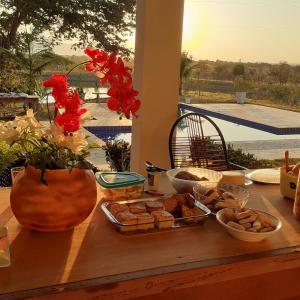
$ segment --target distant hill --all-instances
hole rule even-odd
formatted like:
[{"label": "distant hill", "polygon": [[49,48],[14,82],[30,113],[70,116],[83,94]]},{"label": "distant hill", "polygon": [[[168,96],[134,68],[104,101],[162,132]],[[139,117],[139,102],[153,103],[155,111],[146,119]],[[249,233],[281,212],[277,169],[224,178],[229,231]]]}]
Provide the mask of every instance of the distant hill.
[{"label": "distant hill", "polygon": [[[73,67],[90,59],[89,58],[89,57],[85,55],[64,55],[62,56],[73,63],[61,64],[52,64],[48,65],[44,72],[46,73],[53,72],[63,72],[61,73],[67,72]],[[78,73],[85,72],[85,69],[83,65],[78,67],[72,72]],[[134,60],[130,59],[128,60],[124,60],[126,65],[131,68],[133,68],[133,61]]]}]

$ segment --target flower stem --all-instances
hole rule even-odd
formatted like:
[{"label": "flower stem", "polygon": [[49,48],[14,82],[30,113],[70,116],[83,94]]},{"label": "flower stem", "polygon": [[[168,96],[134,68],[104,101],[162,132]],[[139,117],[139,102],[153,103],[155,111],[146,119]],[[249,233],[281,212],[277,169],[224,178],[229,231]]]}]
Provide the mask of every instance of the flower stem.
[{"label": "flower stem", "polygon": [[51,126],[52,121],[51,120],[50,112],[48,98],[49,94],[47,94],[46,102],[48,114],[49,122]]},{"label": "flower stem", "polygon": [[65,75],[68,76],[73,70],[79,66],[87,63],[90,62],[89,60],[87,61],[85,61],[76,65],[69,70]]}]

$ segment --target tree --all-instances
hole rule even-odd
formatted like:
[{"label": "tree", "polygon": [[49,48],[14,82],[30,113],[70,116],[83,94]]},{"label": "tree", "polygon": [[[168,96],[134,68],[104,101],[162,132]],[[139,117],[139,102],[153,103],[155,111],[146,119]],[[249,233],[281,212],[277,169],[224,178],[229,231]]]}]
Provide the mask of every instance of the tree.
[{"label": "tree", "polygon": [[188,52],[184,51],[181,55],[180,74],[180,80],[179,95],[182,96],[183,94],[183,81],[190,77],[191,74],[193,69],[193,60],[191,56],[189,56]]},{"label": "tree", "polygon": [[278,65],[277,65],[274,67],[269,71],[269,75],[275,79],[275,81],[278,81],[280,85],[286,84],[288,81],[291,75],[291,69],[290,65],[285,62],[282,62]]},{"label": "tree", "polygon": [[50,45],[54,45],[62,41],[62,39],[72,39],[77,40],[73,47],[82,47],[89,44],[98,47],[103,48],[108,51],[120,51],[128,54],[128,50],[123,46],[127,36],[131,31],[134,26],[135,0],[88,0],[84,1],[80,0],[37,0],[33,1],[25,0],[0,0],[0,47],[10,50],[17,48],[19,44],[23,42],[22,29],[26,26],[35,30],[36,37],[38,36],[42,37],[47,36],[46,42]]},{"label": "tree", "polygon": [[194,67],[195,69],[194,73],[197,79],[198,87],[198,94],[200,97],[201,91],[201,82],[200,78],[202,74],[202,76],[210,70],[210,67],[208,63],[199,61],[199,62],[196,63]]},{"label": "tree", "polygon": [[235,64],[233,68],[233,73],[234,77],[243,76],[244,76],[245,72],[245,69],[244,64],[240,63],[236,64]]},{"label": "tree", "polygon": [[229,68],[226,63],[219,61],[218,60],[215,64],[214,69],[214,79],[221,80],[230,80],[232,77],[232,73],[230,69]]},{"label": "tree", "polygon": [[[14,66],[8,70],[9,74],[13,74],[17,71],[18,76],[16,77],[22,78],[23,83],[22,88],[24,89],[21,91],[30,94],[35,94],[40,86],[39,82],[42,71],[50,64],[55,63],[71,63],[68,59],[56,54],[50,49],[46,48],[42,45],[34,41],[35,37],[30,34],[25,34],[23,37],[23,42],[22,47],[18,47],[18,49],[14,51],[11,51],[4,48],[0,48],[0,57],[3,57],[2,61],[6,63],[7,61],[14,62]],[[2,71],[6,68],[2,68],[1,71]]]}]

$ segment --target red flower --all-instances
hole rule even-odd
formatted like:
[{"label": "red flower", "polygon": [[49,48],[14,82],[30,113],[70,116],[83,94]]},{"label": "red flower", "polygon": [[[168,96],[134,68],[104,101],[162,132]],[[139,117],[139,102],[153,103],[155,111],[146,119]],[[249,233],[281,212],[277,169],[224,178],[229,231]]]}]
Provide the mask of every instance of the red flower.
[{"label": "red flower", "polygon": [[114,53],[107,55],[104,51],[88,47],[84,52],[92,59],[86,63],[86,70],[94,73],[101,72],[105,75],[101,80],[102,86],[109,82],[110,86],[108,93],[110,97],[107,102],[107,105],[110,110],[123,112],[126,117],[130,119],[130,115],[136,116],[136,112],[137,112],[140,106],[140,101],[135,98],[139,93],[135,90],[134,91],[132,84],[131,69],[125,66],[123,60]]},{"label": "red flower", "polygon": [[50,76],[51,77],[47,80],[43,81],[43,86],[48,87],[56,88],[58,89],[65,90],[68,88],[67,77],[66,75],[62,74],[57,74]]},{"label": "red flower", "polygon": [[89,47],[84,50],[84,53],[89,56],[92,60],[88,62],[87,62],[85,66],[87,71],[92,72],[98,71],[102,69],[102,68],[106,66],[103,64],[106,64],[108,59],[108,55],[105,51],[97,49],[94,49],[90,47]]},{"label": "red flower", "polygon": [[120,104],[117,98],[114,98],[112,97],[108,99],[107,102],[107,106],[110,110],[115,111],[116,111],[120,110]]},{"label": "red flower", "polygon": [[88,110],[84,109],[80,109],[80,106],[84,103],[80,98],[78,93],[75,89],[66,101],[65,104],[65,110],[63,114],[57,116],[54,120],[59,126],[63,127],[65,132],[74,132],[80,129],[80,116]]},{"label": "red flower", "polygon": [[64,101],[68,96],[68,84],[66,75],[62,74],[56,74],[51,76],[48,80],[43,81],[43,86],[52,88],[52,95],[55,99],[56,100],[55,105],[55,107],[59,108],[64,106]]},{"label": "red flower", "polygon": [[63,113],[65,114],[63,114],[56,116],[54,120],[55,122],[56,123],[63,128],[66,133],[78,131],[80,127],[80,118],[74,117],[74,115]]},{"label": "red flower", "polygon": [[[97,74],[99,72],[105,75],[101,80],[102,85],[109,83],[110,87],[108,91],[109,98],[107,102],[107,105],[110,110],[122,113],[129,119],[131,115],[136,117],[136,113],[139,109],[141,104],[137,98],[138,92],[134,90],[132,84],[131,69],[125,66],[123,60],[114,53],[108,55],[105,51],[88,47],[83,52],[92,59],[85,63],[86,70]],[[51,75],[49,79],[43,82],[43,86],[52,88],[52,95],[56,100],[54,104],[55,108],[64,108],[64,113],[61,114],[55,117],[54,121],[64,129],[65,133],[68,133],[76,131],[80,128],[80,119],[82,114],[86,112],[85,108],[81,110],[81,106],[84,102],[80,98],[78,92],[68,87],[67,76],[62,74]]]}]

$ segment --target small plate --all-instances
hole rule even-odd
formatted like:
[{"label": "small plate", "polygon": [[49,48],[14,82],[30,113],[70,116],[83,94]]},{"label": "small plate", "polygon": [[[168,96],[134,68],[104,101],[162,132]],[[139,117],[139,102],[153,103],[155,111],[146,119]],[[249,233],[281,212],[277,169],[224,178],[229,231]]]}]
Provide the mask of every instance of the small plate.
[{"label": "small plate", "polygon": [[268,184],[280,184],[280,170],[278,169],[259,169],[247,174],[246,173],[246,178],[256,182]]}]

